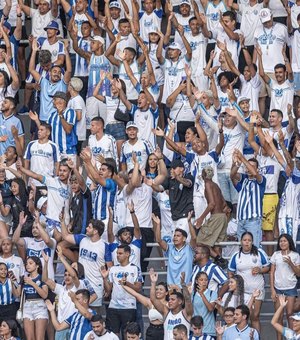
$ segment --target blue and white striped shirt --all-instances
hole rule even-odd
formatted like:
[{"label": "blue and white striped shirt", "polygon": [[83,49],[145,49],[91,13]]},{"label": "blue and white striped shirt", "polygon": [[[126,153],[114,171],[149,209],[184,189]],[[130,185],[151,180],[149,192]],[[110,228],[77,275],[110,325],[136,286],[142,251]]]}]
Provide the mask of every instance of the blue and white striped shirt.
[{"label": "blue and white striped shirt", "polygon": [[[75,312],[75,313],[65,320],[65,321],[70,327],[70,332],[69,339],[72,340],[83,340],[86,334],[87,333],[92,330],[92,327],[90,321],[81,314],[79,312]],[[90,311],[93,315],[97,314],[95,312],[89,309],[89,313]]]},{"label": "blue and white striped shirt", "polygon": [[52,112],[47,122],[51,125],[52,129],[51,135],[52,137],[52,141],[59,146],[59,151],[64,154],[76,154],[77,137],[76,132],[76,112],[72,109],[67,109],[63,112],[63,116],[67,123],[73,125],[71,132],[67,134],[63,127],[60,119],[58,115],[57,111]]},{"label": "blue and white striped shirt", "polygon": [[[83,77],[88,76],[88,67],[89,65],[86,59],[82,57],[78,54],[76,52],[76,58],[74,75],[78,77]],[[78,47],[83,50],[87,52],[91,51],[90,50],[90,41],[87,39],[80,38],[78,41]]]},{"label": "blue and white striped shirt", "polygon": [[97,189],[96,190],[94,201],[94,211],[93,215],[94,219],[102,220],[102,221],[107,219],[108,217],[108,206],[112,207],[114,206],[114,202],[117,189],[117,186],[115,182],[111,179],[106,179],[106,183],[105,186],[98,185]]},{"label": "blue and white striped shirt", "polygon": [[14,295],[13,297],[12,290],[12,284],[10,280],[9,279],[5,279],[7,280],[3,283],[0,282],[0,304],[1,306],[5,305],[9,305],[15,302]]},{"label": "blue and white striped shirt", "polygon": [[240,174],[241,178],[239,182],[234,186],[239,193],[237,208],[237,221],[244,220],[248,220],[254,218],[262,218],[262,206],[263,198],[266,186],[266,179],[264,176],[261,183],[258,182],[256,178],[251,179],[245,174]]}]

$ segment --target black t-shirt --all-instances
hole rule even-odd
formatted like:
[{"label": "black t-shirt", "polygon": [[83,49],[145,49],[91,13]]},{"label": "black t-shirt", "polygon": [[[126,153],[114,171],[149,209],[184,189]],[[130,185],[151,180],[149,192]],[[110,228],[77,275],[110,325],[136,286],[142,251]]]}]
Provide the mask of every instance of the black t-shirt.
[{"label": "black t-shirt", "polygon": [[92,198],[90,189],[87,186],[85,192],[80,192],[79,194],[72,197],[70,207],[70,213],[72,221],[72,230],[73,234],[78,234],[82,233],[84,234],[89,221],[92,217]]},{"label": "black t-shirt", "polygon": [[[187,217],[190,211],[194,210],[193,203],[193,185],[189,188],[184,186],[175,179],[168,177],[163,184],[162,184],[165,190],[169,190],[169,196],[171,209],[172,219],[175,221],[179,220],[179,219]],[[192,175],[188,174],[183,177],[186,179],[191,180],[192,183],[194,183],[194,179]]]},{"label": "black t-shirt", "polygon": [[11,206],[11,198],[13,197],[12,193],[10,189],[11,184],[11,180],[7,180],[9,181],[6,181],[2,184],[0,184],[0,189],[2,196],[4,205],[8,205]]}]

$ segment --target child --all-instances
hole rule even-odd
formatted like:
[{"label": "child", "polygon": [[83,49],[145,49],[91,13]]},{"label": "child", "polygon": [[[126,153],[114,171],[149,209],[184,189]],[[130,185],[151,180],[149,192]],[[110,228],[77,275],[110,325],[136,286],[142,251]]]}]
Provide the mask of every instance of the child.
[{"label": "child", "polygon": [[203,334],[203,319],[201,316],[197,315],[191,318],[191,330],[189,338],[189,340],[212,340],[213,338],[209,335]]}]

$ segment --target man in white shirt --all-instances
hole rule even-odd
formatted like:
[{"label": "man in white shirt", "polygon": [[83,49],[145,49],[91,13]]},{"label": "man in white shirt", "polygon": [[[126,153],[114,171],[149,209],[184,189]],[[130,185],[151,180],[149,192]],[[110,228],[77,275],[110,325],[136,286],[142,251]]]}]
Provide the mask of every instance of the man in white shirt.
[{"label": "man in white shirt", "polygon": [[112,332],[107,330],[105,326],[105,322],[100,314],[95,314],[91,319],[91,321],[92,331],[88,332],[85,336],[83,340],[117,340],[120,338]]}]

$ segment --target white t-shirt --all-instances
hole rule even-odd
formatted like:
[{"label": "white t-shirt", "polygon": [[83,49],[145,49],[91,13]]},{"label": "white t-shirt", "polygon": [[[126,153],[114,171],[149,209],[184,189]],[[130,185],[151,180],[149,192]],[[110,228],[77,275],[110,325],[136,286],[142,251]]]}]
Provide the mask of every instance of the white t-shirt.
[{"label": "white t-shirt", "polygon": [[205,68],[206,64],[206,52],[208,40],[201,32],[197,35],[193,36],[191,32],[189,32],[184,35],[189,43],[192,50],[192,58],[191,63],[192,77],[203,75],[203,69]]},{"label": "white t-shirt", "polygon": [[130,294],[125,291],[119,282],[122,279],[124,275],[126,275],[127,281],[132,284],[136,282],[142,282],[141,272],[137,266],[131,263],[125,266],[117,265],[110,268],[108,278],[109,282],[113,283],[113,287],[112,292],[109,308],[120,309],[136,309],[136,299]]},{"label": "white t-shirt", "polygon": [[[45,175],[51,177],[55,176],[55,163],[60,161],[60,154],[59,150],[58,145],[49,140],[47,143],[41,144],[38,140],[34,140],[36,141],[29,142],[26,149],[24,158],[30,161],[30,170],[36,173]],[[38,181],[32,178],[29,179],[29,184],[33,184],[37,186],[43,185]]]},{"label": "white t-shirt", "polygon": [[32,27],[31,33],[34,37],[38,38],[39,37],[47,37],[47,33],[44,29],[54,18],[50,9],[46,14],[42,15],[40,13],[38,9],[36,9],[30,8],[30,16],[32,19],[32,23],[31,27]]},{"label": "white t-shirt", "polygon": [[84,101],[82,97],[78,94],[77,96],[71,98],[68,103],[67,107],[72,109],[76,111],[81,111],[82,116],[80,121],[77,120],[76,127],[76,134],[78,138],[78,141],[85,141],[86,139],[86,106]]},{"label": "white t-shirt", "polygon": [[8,268],[9,271],[13,271],[13,273],[19,283],[21,278],[24,275],[25,271],[24,263],[23,262],[22,258],[13,254],[13,255],[7,258],[0,257],[0,262],[2,262],[6,264]]},{"label": "white t-shirt", "polygon": [[289,256],[294,264],[294,265],[299,266],[300,264],[300,257],[298,253],[292,251],[287,255],[282,255],[281,251],[275,251],[270,259],[270,263],[276,265],[275,274],[274,287],[280,290],[294,289],[297,283],[297,277],[292,269],[289,264],[283,261],[284,257]]},{"label": "white t-shirt", "polygon": [[136,143],[132,144],[128,141],[124,142],[122,146],[120,159],[122,163],[126,163],[127,167],[127,171],[129,171],[133,169],[134,165],[132,161],[132,152],[136,153],[137,157],[137,160],[140,165],[140,170],[146,169],[145,168],[146,164],[149,154],[153,152],[154,150],[152,144],[147,141],[143,139],[138,139]]},{"label": "white t-shirt", "polygon": [[270,85],[271,92],[271,96],[270,111],[274,110],[272,109],[277,109],[281,110],[283,114],[283,118],[282,122],[287,122],[288,120],[287,109],[288,104],[292,105],[293,107],[294,87],[294,83],[287,79],[284,83],[280,84],[277,83],[277,82],[270,78],[269,87]]},{"label": "white t-shirt", "polygon": [[[300,72],[300,53],[299,55],[300,47],[300,34],[299,30],[295,30],[293,35],[289,37],[291,38],[290,39],[292,51],[291,65],[293,72]],[[299,14],[300,12],[300,6],[296,6],[299,7]]]},{"label": "white t-shirt", "polygon": [[77,293],[75,292],[80,289],[85,289],[85,287],[81,281],[80,282],[78,289],[74,284],[72,288],[68,290],[67,287],[57,283],[53,292],[57,295],[58,295],[57,318],[58,322],[62,322],[72,315],[73,313],[77,312],[77,310],[69,295],[68,296],[69,292]]},{"label": "white t-shirt", "polygon": [[271,11],[274,18],[281,17],[287,17],[287,13],[281,1],[279,0],[270,0],[269,2],[269,6],[268,6]]},{"label": "white t-shirt", "polygon": [[112,122],[116,122],[116,120],[114,117],[115,114],[118,107],[124,114],[126,112],[126,108],[122,101],[121,102],[119,98],[115,98],[107,96],[105,98],[106,109],[107,111],[106,125],[111,123]]},{"label": "white t-shirt", "polygon": [[50,44],[48,39],[44,39],[43,37],[37,41],[40,43],[40,50],[47,50],[51,52],[51,62],[54,63],[55,63],[59,56],[62,55],[64,56],[65,54],[64,46],[63,42],[59,41],[59,40],[53,44]]},{"label": "white t-shirt", "polygon": [[263,156],[260,151],[260,153],[257,157],[258,163],[259,161],[260,174],[266,178],[266,185],[265,194],[276,194],[278,189],[278,181],[280,173],[280,171],[284,170],[277,160],[273,155],[273,157]]},{"label": "white t-shirt", "polygon": [[284,59],[282,53],[281,53],[283,46],[289,42],[288,34],[286,26],[282,24],[274,22],[273,26],[270,28],[266,28],[262,26],[257,27],[254,33],[255,45],[257,44],[260,46],[262,53],[262,60],[265,73],[274,73],[274,66],[280,63],[284,65]]},{"label": "white t-shirt", "polygon": [[240,29],[243,34],[245,38],[245,45],[248,46],[254,45],[255,41],[254,40],[254,33],[257,27],[262,26],[259,16],[259,11],[263,8],[263,4],[261,3],[257,3],[253,6],[250,6],[250,4],[239,4],[239,11],[242,15],[241,22],[241,27]]},{"label": "white t-shirt", "polygon": [[55,281],[55,276],[54,272],[53,263],[56,247],[56,240],[52,237],[51,239],[53,243],[53,247],[50,248],[42,239],[38,240],[32,237],[26,237],[22,239],[24,239],[26,250],[26,255],[29,256],[37,256],[41,261],[43,267],[45,263],[41,252],[45,252],[49,257],[48,268],[48,276],[51,280]]},{"label": "white t-shirt", "polygon": [[[294,3],[291,8],[291,13],[292,27],[297,29],[299,26],[297,21],[297,17],[300,12],[300,5],[298,5],[295,3]],[[291,3],[292,2],[289,2],[289,6]]]},{"label": "white t-shirt", "polygon": [[[174,14],[177,20],[178,24],[182,26],[186,35],[188,33],[191,31],[189,24],[189,20],[194,16],[190,14],[189,16],[185,17],[183,17],[180,13],[176,13]],[[174,42],[178,43],[180,46],[183,54],[187,53],[186,52],[186,49],[184,45],[181,37],[177,30],[175,32]]]},{"label": "white t-shirt", "polygon": [[93,332],[95,331],[91,331],[86,334],[83,340],[89,340],[91,335],[92,337],[92,339],[95,340],[119,340],[119,337],[112,332],[111,332],[107,330],[106,331],[103,335],[99,336],[98,336]]},{"label": "white t-shirt", "polygon": [[256,75],[248,81],[246,81],[243,74],[240,74],[239,78],[241,82],[240,96],[243,97],[249,98],[250,100],[249,105],[250,103],[250,111],[259,111],[258,101],[261,88],[262,84],[258,73],[256,73]]},{"label": "white t-shirt", "polygon": [[[278,150],[281,154],[283,157],[283,152],[280,145],[279,144],[278,131],[275,131],[272,127],[270,128],[262,128],[263,132],[268,131],[271,136],[278,142]],[[292,134],[293,136],[293,132],[288,132],[287,127],[282,127],[281,130],[283,134],[284,138],[284,143],[286,147],[287,149],[291,140]]]},{"label": "white t-shirt", "polygon": [[[126,190],[127,186],[125,186],[123,190],[124,192],[124,196],[125,202],[129,202],[133,201],[135,209],[135,213],[137,217],[139,222],[140,228],[148,228],[152,229],[152,222],[151,218],[152,214],[152,193],[153,191],[151,187],[143,183],[142,185],[134,189],[130,195],[127,195]],[[133,227],[133,223],[132,221],[131,214],[127,208],[126,217],[126,226]]]},{"label": "white t-shirt", "polygon": [[177,122],[184,121],[192,121],[192,123],[195,119],[195,115],[194,111],[197,109],[196,102],[194,107],[192,108],[190,104],[189,100],[187,96],[182,94],[179,94],[176,98],[174,105],[170,108],[170,111],[169,118]]}]

